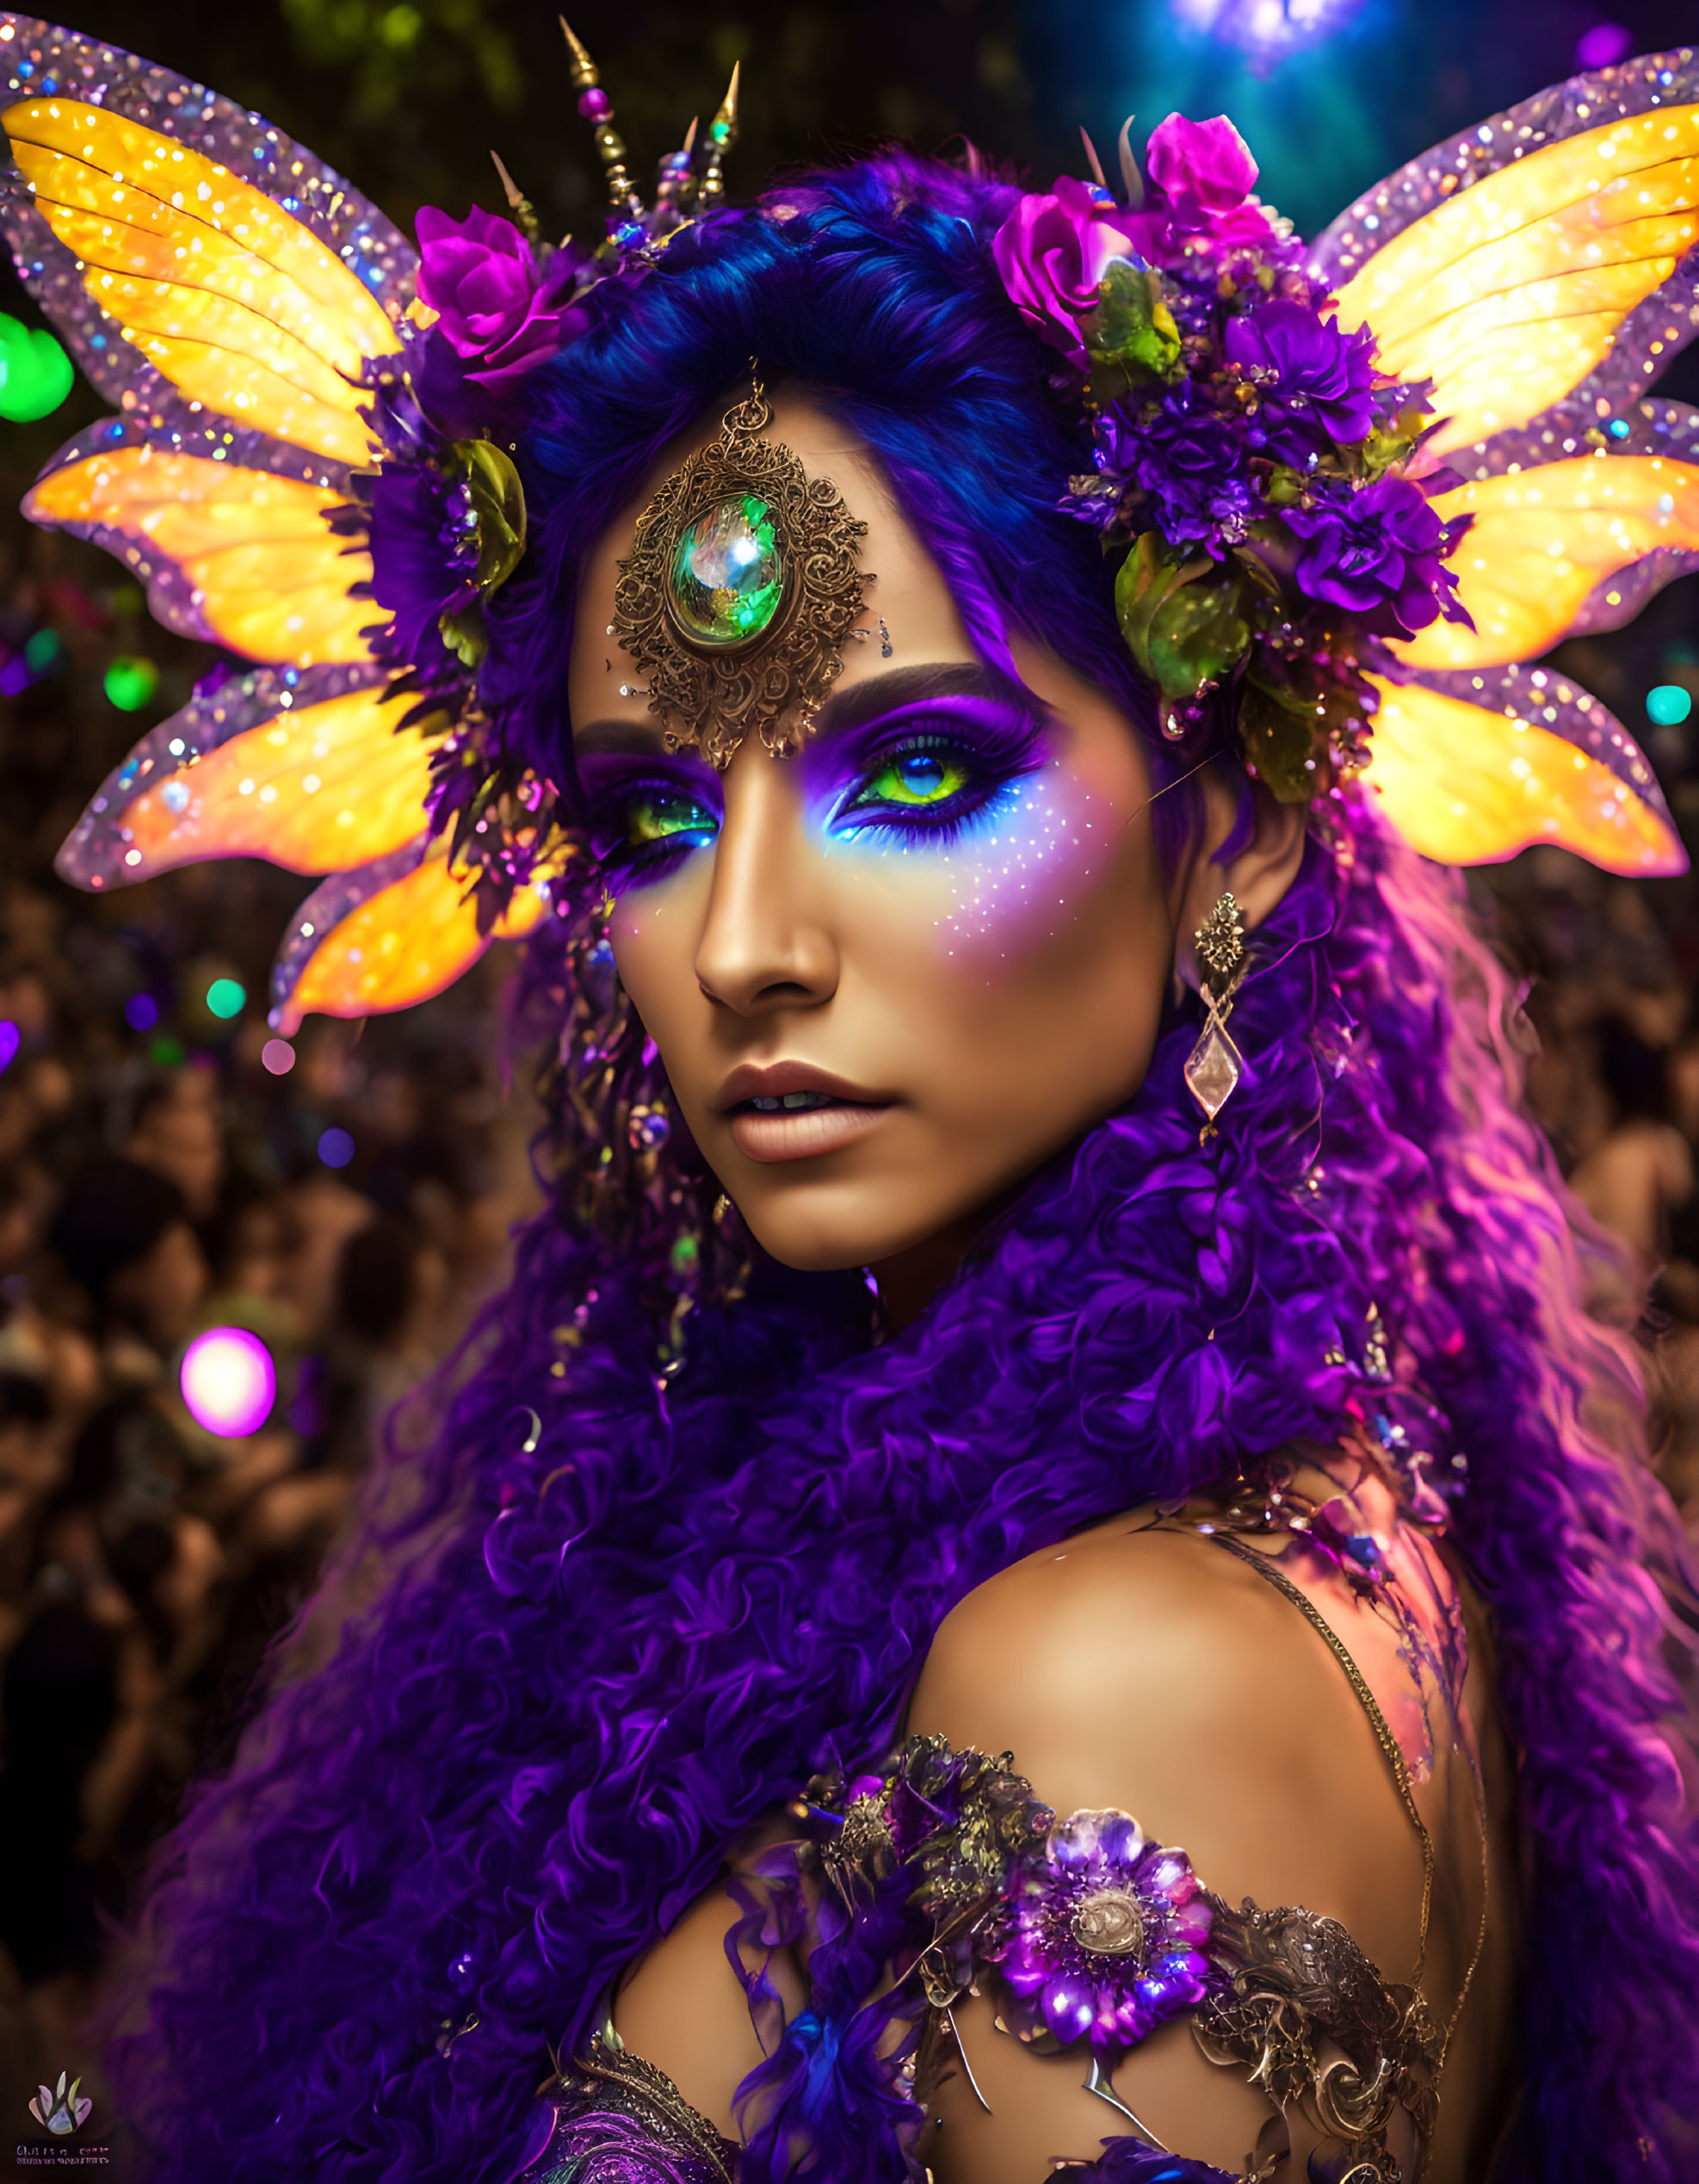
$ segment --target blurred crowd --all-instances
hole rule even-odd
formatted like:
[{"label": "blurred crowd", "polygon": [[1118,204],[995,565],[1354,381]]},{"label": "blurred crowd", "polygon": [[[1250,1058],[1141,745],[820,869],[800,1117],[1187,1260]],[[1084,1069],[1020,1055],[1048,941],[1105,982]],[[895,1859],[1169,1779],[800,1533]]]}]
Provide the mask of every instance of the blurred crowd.
[{"label": "blurred crowd", "polygon": [[[80,895],[53,877],[52,855],[82,802],[138,732],[185,697],[207,655],[149,628],[139,596],[101,557],[18,530],[0,544],[0,2144],[26,2132],[28,2097],[65,2068],[101,2086],[83,2022],[125,1892],[194,1771],[230,1747],[262,1652],[294,1614],[350,1509],[386,1414],[445,1355],[504,1272],[510,1229],[537,1203],[527,1151],[535,1117],[523,1083],[501,1083],[497,1011],[506,951],[425,1008],[361,1027],[318,1018],[284,1042],[264,1022],[268,965],[290,910],[312,882],[244,862],[187,870],[109,899]],[[186,1346],[214,1328],[244,1329],[270,1357],[275,1398],[244,1433],[209,1431],[186,1404],[180,1374]]]}]

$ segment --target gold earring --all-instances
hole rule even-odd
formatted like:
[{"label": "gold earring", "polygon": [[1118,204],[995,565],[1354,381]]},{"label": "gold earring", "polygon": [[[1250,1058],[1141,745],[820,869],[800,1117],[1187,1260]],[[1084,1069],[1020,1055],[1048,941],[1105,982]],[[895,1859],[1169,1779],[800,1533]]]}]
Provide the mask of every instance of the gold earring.
[{"label": "gold earring", "polygon": [[1201,1144],[1215,1134],[1214,1120],[1237,1087],[1244,1069],[1243,1058],[1226,1027],[1247,961],[1242,917],[1232,892],[1224,892],[1194,936],[1195,951],[1205,973],[1199,988],[1207,1009],[1204,1028],[1184,1066],[1184,1080],[1206,1119],[1199,1135]]}]

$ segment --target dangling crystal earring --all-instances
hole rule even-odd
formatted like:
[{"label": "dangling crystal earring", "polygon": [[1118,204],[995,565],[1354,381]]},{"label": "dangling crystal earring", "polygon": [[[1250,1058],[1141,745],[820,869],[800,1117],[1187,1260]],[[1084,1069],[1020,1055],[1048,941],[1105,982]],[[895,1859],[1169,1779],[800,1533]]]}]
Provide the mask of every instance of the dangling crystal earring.
[{"label": "dangling crystal earring", "polygon": [[1247,961],[1241,915],[1232,892],[1224,892],[1194,936],[1195,953],[1208,974],[1199,987],[1207,1011],[1204,1028],[1184,1066],[1184,1080],[1207,1119],[1200,1132],[1201,1144],[1215,1134],[1214,1120],[1238,1085],[1243,1070],[1243,1058],[1226,1027]]}]

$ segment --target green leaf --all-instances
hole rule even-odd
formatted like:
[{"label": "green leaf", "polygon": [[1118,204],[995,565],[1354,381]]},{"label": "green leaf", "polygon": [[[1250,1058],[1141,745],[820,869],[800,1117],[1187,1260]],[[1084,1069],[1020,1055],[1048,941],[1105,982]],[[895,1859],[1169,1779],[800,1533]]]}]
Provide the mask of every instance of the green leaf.
[{"label": "green leaf", "polygon": [[1308,482],[1304,475],[1296,470],[1286,466],[1274,466],[1264,480],[1263,490],[1264,500],[1271,506],[1282,507],[1296,504],[1307,489]]},{"label": "green leaf", "polygon": [[1086,348],[1093,367],[1117,369],[1132,383],[1147,382],[1172,377],[1180,363],[1181,346],[1177,326],[1163,298],[1159,275],[1125,260],[1112,261],[1097,291],[1099,302],[1086,324]]},{"label": "green leaf", "polygon": [[456,613],[440,615],[438,626],[446,645],[467,668],[477,669],[487,653],[489,641],[480,602],[475,602]]},{"label": "green leaf", "polygon": [[1152,533],[1138,539],[1117,576],[1115,598],[1123,636],[1140,669],[1168,698],[1191,698],[1204,684],[1219,682],[1246,651],[1251,635],[1242,614],[1243,579],[1236,568],[1202,558],[1183,562]]},{"label": "green leaf", "polygon": [[1309,802],[1320,783],[1313,761],[1321,719],[1313,700],[1306,701],[1297,692],[1278,688],[1247,677],[1239,693],[1239,723],[1245,755],[1277,801],[1287,803]]},{"label": "green leaf", "polygon": [[454,443],[454,450],[461,468],[477,521],[479,552],[475,578],[481,596],[486,597],[510,577],[523,556],[527,534],[527,516],[522,490],[516,469],[506,453],[486,440]]}]

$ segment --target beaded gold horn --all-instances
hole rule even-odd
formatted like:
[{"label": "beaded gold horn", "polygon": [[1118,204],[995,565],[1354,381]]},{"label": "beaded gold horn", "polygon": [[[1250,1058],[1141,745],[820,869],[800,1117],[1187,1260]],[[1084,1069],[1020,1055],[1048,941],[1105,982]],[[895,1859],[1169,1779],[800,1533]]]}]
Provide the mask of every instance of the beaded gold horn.
[{"label": "beaded gold horn", "polygon": [[725,201],[724,162],[737,141],[740,64],[734,65],[727,90],[707,131],[700,135],[694,118],[680,150],[664,155],[659,163],[655,203],[646,207],[629,178],[625,143],[615,126],[614,108],[594,60],[563,15],[559,20],[568,49],[571,79],[577,92],[578,114],[592,126],[596,147],[603,164],[607,188],[609,243],[619,253],[664,240],[679,226]]}]

